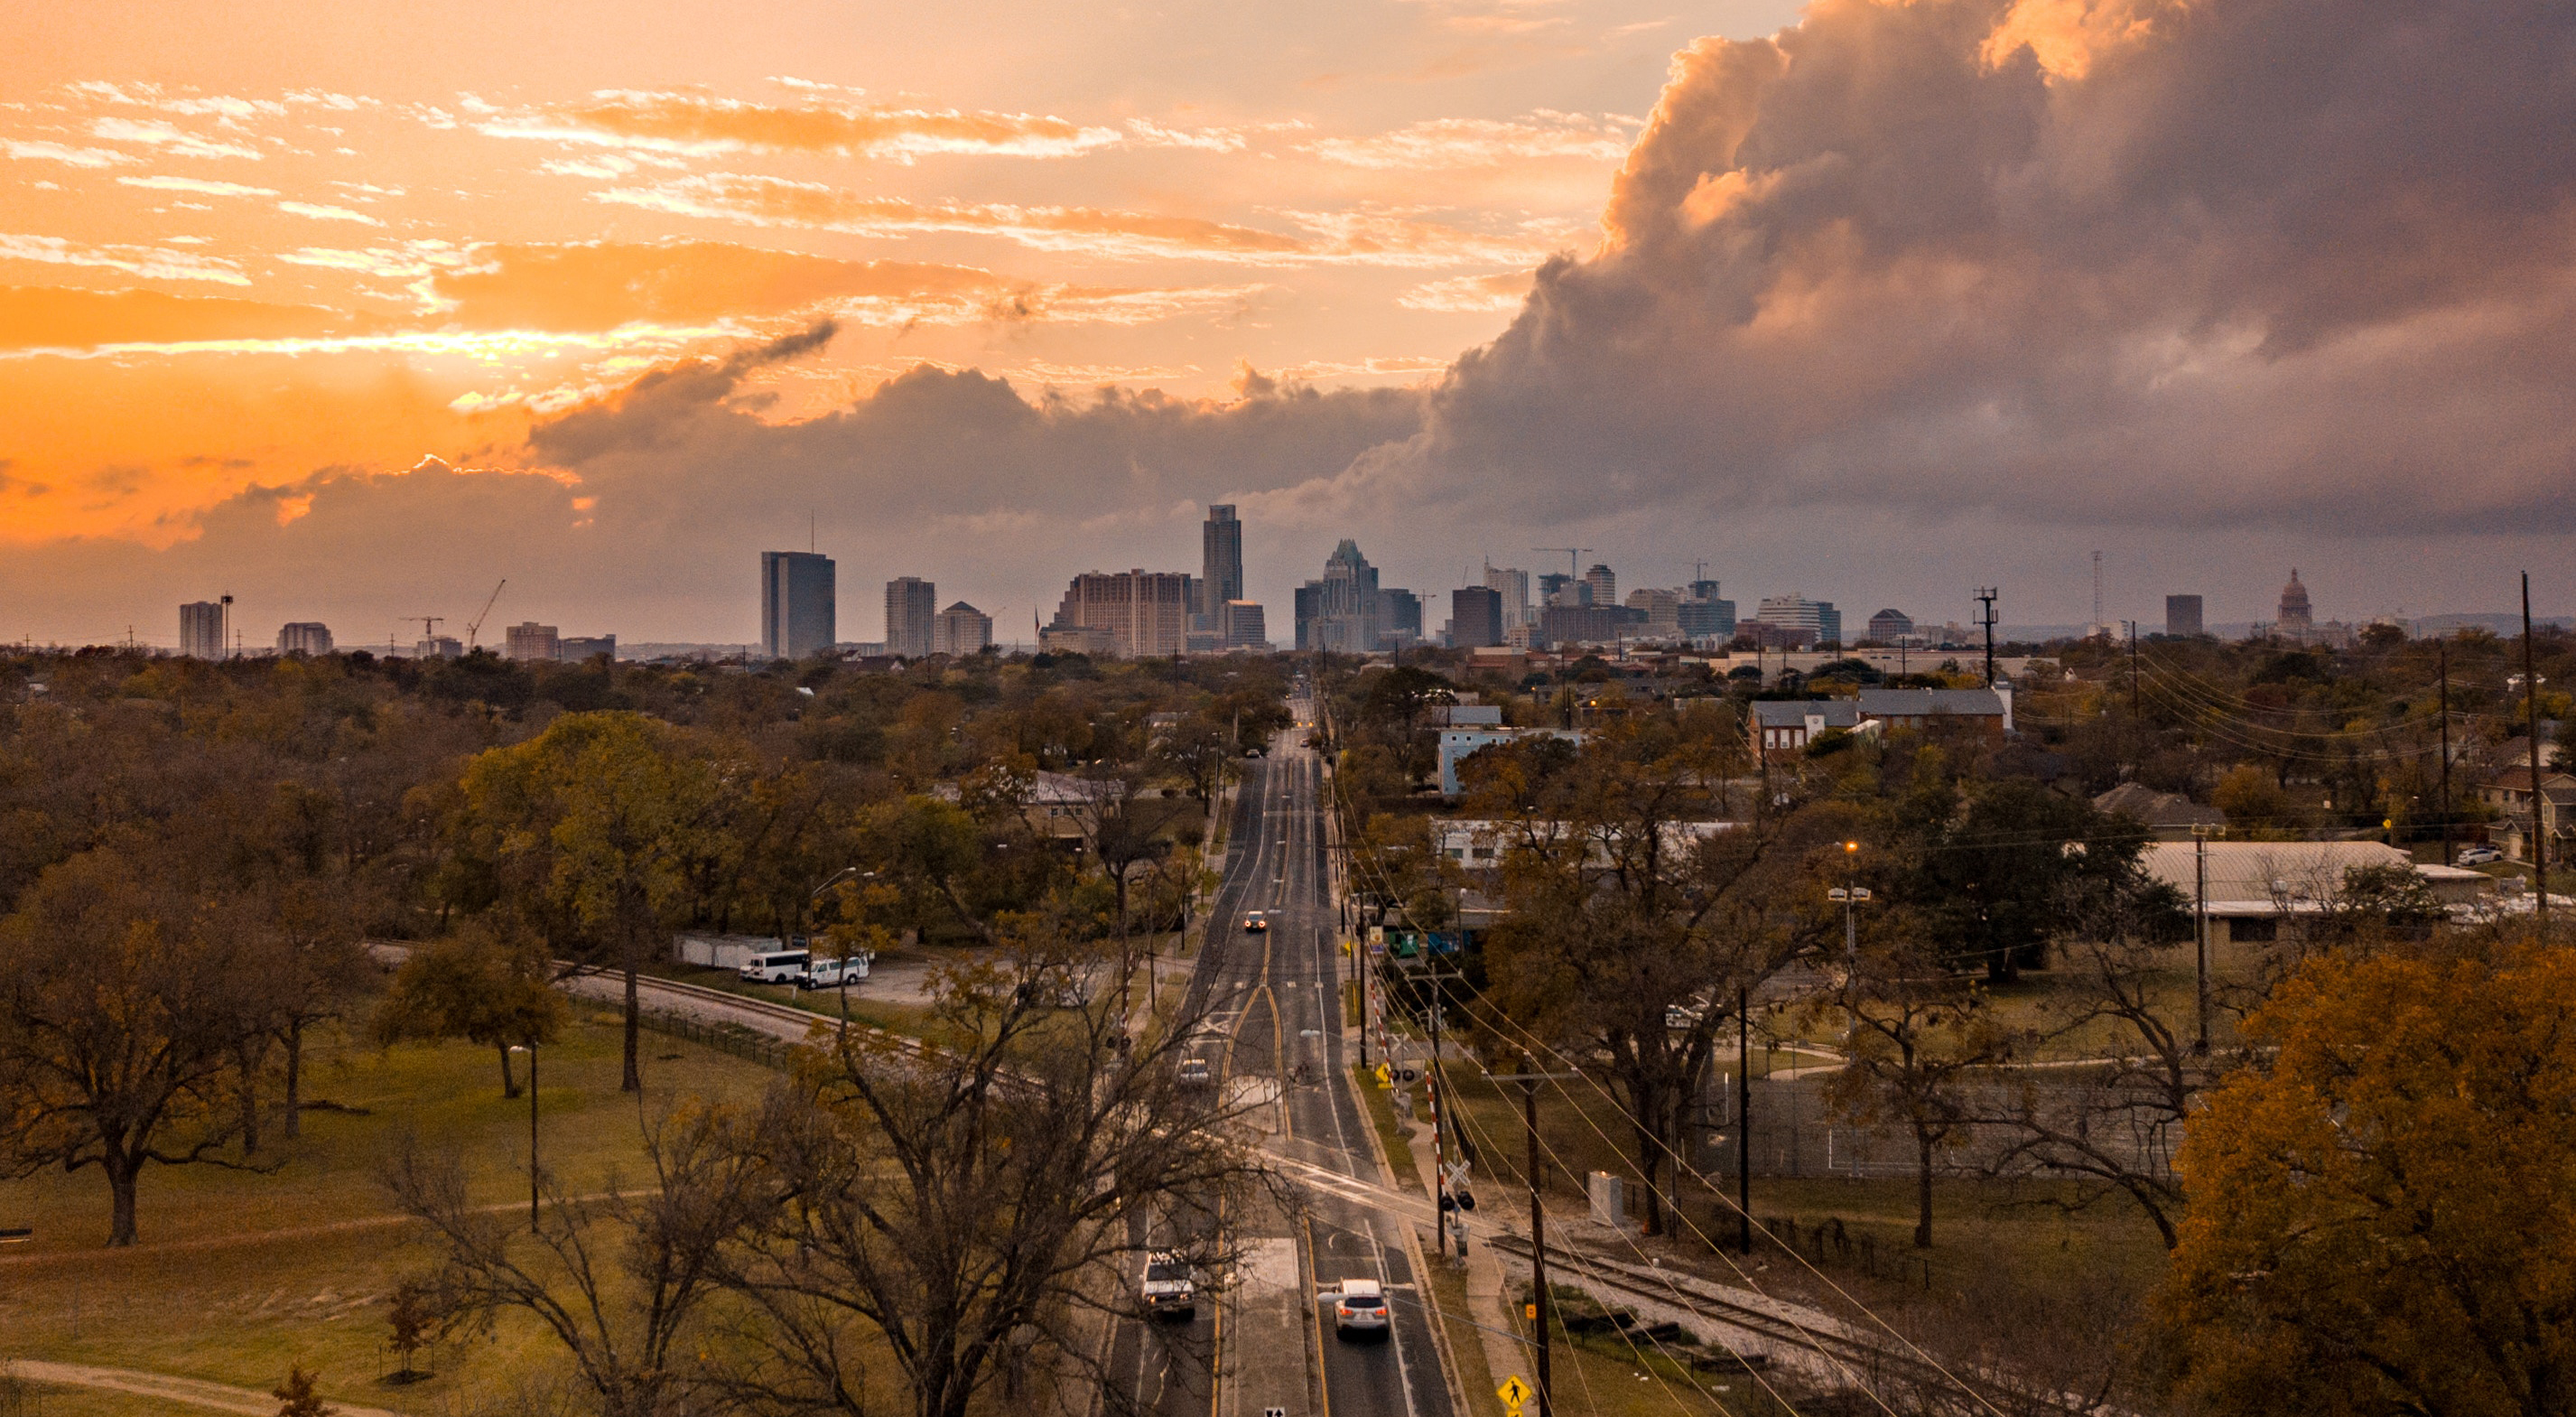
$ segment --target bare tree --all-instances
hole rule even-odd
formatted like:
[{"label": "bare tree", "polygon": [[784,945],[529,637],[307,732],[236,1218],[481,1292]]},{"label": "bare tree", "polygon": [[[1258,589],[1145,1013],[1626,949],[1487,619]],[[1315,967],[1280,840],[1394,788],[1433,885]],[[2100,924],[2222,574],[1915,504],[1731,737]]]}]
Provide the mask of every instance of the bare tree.
[{"label": "bare tree", "polygon": [[1149,1210],[1202,1234],[1259,1172],[1206,1091],[1176,1077],[1195,1019],[1173,1017],[1129,1046],[1121,1010],[1106,997],[1059,1009],[1063,983],[1095,967],[1098,952],[1042,925],[1018,922],[998,960],[954,970],[945,981],[928,1047],[916,1051],[852,1032],[819,1043],[756,1141],[778,1200],[748,1231],[727,1281],[760,1310],[738,1333],[764,1356],[733,1374],[737,1393],[792,1410],[865,1411],[857,1352],[880,1343],[909,1381],[917,1417],[959,1417],[1033,1350],[1083,1362],[1082,1317],[1116,1312],[1117,1273],[1140,1260]]},{"label": "bare tree", "polygon": [[532,1235],[516,1210],[497,1212],[470,1204],[462,1166],[453,1155],[433,1156],[406,1142],[389,1157],[381,1176],[399,1206],[421,1223],[440,1257],[427,1306],[450,1327],[473,1328],[508,1310],[531,1314],[557,1339],[603,1417],[656,1417],[685,1409],[682,1400],[703,1375],[692,1359],[707,1301],[717,1294],[720,1252],[744,1227],[761,1197],[759,1148],[744,1141],[748,1120],[725,1109],[699,1108],[674,1114],[646,1130],[652,1186],[625,1193],[611,1177],[602,1196],[568,1196],[549,1182],[547,1203]]}]

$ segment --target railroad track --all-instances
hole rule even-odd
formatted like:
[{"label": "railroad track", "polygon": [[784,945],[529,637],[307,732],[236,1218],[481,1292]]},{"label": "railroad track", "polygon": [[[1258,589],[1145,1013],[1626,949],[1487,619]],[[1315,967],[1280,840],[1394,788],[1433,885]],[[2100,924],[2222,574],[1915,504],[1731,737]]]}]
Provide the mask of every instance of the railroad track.
[{"label": "railroad track", "polygon": [[[1958,1392],[1965,1386],[1891,1335],[1884,1338],[1859,1337],[1843,1330],[1838,1321],[1829,1326],[1801,1322],[1728,1296],[1722,1289],[1675,1270],[1635,1265],[1586,1253],[1572,1255],[1551,1245],[1551,1277],[1577,1278],[1565,1272],[1575,1269],[1586,1288],[1596,1286],[1664,1306],[1694,1312],[1716,1323],[1761,1337],[1801,1355],[1822,1360],[1843,1379],[1865,1388],[1888,1376],[1917,1385]],[[1526,1262],[1531,1255],[1527,1238],[1504,1231],[1488,1239],[1495,1248]]]}]

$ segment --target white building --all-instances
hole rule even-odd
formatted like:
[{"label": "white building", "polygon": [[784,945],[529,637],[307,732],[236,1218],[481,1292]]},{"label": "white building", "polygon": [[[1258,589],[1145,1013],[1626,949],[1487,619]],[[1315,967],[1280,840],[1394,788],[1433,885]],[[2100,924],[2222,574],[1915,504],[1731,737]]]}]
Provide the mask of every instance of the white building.
[{"label": "white building", "polygon": [[507,627],[505,657],[514,662],[555,661],[559,656],[559,636],[557,627],[530,621]]},{"label": "white building", "polygon": [[930,639],[932,653],[960,657],[979,654],[992,644],[992,619],[962,599],[941,611],[935,618]]}]

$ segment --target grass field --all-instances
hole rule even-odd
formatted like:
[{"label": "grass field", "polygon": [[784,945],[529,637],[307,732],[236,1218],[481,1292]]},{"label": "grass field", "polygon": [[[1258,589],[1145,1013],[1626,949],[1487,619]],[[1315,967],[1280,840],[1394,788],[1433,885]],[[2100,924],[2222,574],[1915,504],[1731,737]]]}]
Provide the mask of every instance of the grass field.
[{"label": "grass field", "polygon": [[[526,1197],[528,1101],[503,1101],[494,1052],[469,1045],[407,1046],[384,1052],[345,1043],[316,1050],[305,1094],[350,1110],[307,1110],[302,1139],[272,1149],[273,1175],[201,1165],[148,1169],[140,1186],[140,1246],[105,1250],[108,1190],[95,1170],[0,1183],[0,1223],[34,1226],[34,1242],[0,1253],[0,1354],[180,1374],[267,1391],[294,1362],[321,1373],[324,1394],[349,1403],[425,1413],[450,1411],[515,1385],[520,1375],[552,1360],[552,1346],[528,1324],[504,1320],[490,1339],[436,1353],[437,1378],[396,1388],[377,1381],[396,1365],[385,1347],[387,1295],[398,1279],[429,1264],[374,1177],[379,1158],[406,1132],[457,1149],[478,1197],[500,1206]],[[539,1104],[543,1164],[569,1191],[590,1191],[641,1175],[643,1122],[681,1097],[750,1100],[773,1076],[750,1063],[647,1033],[643,1100],[619,1094],[620,1027],[614,1015],[584,1011],[542,1058]],[[133,1397],[100,1406],[59,1390],[46,1396],[45,1413],[160,1412]]]}]

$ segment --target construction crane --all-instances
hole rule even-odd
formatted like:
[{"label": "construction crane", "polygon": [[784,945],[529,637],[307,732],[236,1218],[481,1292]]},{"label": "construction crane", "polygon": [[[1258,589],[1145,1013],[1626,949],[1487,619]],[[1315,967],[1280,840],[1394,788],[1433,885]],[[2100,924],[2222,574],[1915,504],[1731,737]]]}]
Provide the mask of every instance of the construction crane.
[{"label": "construction crane", "polygon": [[407,620],[414,619],[420,620],[423,625],[423,639],[434,639],[436,634],[435,626],[448,617],[429,616],[402,617]]},{"label": "construction crane", "polygon": [[496,586],[481,611],[468,625],[468,636],[467,649],[470,654],[475,647],[481,624],[486,620],[498,596],[507,583],[504,577]]},{"label": "construction crane", "polygon": [[1580,557],[1593,548],[1565,547],[1532,547],[1533,552],[1550,553],[1562,552],[1569,555],[1569,575],[1579,579],[1581,575]]}]

